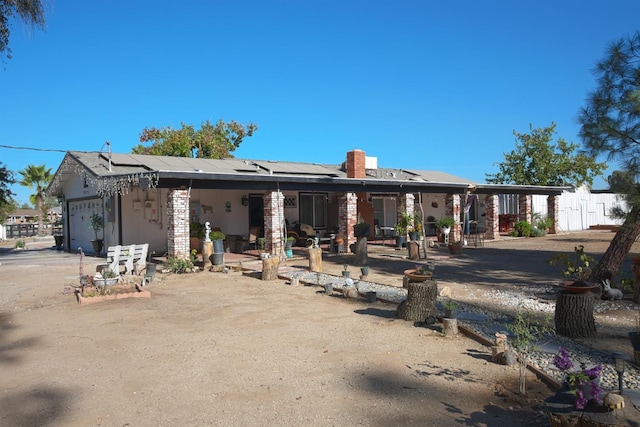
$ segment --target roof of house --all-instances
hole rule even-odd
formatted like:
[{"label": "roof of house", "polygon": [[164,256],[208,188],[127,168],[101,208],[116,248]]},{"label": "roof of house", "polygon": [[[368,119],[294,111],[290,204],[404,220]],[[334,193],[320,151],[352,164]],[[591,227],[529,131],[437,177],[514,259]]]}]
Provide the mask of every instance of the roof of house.
[{"label": "roof of house", "polygon": [[129,187],[142,186],[169,188],[178,187],[236,189],[267,189],[315,191],[420,192],[441,192],[518,193],[559,194],[568,187],[548,187],[481,184],[440,171],[380,168],[366,169],[366,178],[348,178],[343,164],[335,165],[295,162],[239,159],[234,158],[220,159],[208,159],[128,154],[70,151],[65,156],[48,189],[49,194],[59,194],[65,182],[73,176],[80,175],[96,187],[99,195],[116,194]]}]

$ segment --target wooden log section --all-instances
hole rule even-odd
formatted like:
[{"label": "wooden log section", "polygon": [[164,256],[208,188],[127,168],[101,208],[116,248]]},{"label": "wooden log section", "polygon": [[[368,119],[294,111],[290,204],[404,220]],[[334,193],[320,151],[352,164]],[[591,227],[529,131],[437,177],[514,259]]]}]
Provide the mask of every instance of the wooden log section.
[{"label": "wooden log section", "polygon": [[310,271],[315,272],[322,272],[322,248],[308,248],[309,259],[309,263]]},{"label": "wooden log section", "polygon": [[271,258],[266,258],[262,260],[262,280],[268,281],[272,280],[276,280],[278,278],[279,258],[277,257],[269,257]]},{"label": "wooden log section", "polygon": [[459,331],[458,328],[457,319],[455,318],[444,318],[442,319],[443,325],[443,329],[442,331],[444,335],[449,337],[453,336],[458,335]]},{"label": "wooden log section", "polygon": [[356,244],[355,257],[353,264],[357,266],[364,266],[368,265],[367,236],[362,236],[357,238]]},{"label": "wooden log section", "polygon": [[412,321],[423,321],[430,316],[437,317],[437,308],[436,304],[437,296],[437,281],[432,280],[428,280],[423,282],[409,282],[407,298],[398,308],[397,312],[397,316],[405,320]]},{"label": "wooden log section", "polygon": [[577,294],[562,292],[558,292],[555,311],[555,326],[557,334],[571,338],[583,338],[594,337],[596,334],[596,328],[595,319],[593,314],[594,302],[593,296],[589,294]]}]

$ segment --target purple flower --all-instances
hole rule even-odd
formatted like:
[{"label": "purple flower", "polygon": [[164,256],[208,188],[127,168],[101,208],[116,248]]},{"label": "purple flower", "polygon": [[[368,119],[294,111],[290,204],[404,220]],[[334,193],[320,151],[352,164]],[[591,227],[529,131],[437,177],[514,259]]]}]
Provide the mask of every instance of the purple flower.
[{"label": "purple flower", "polygon": [[576,396],[574,404],[577,409],[583,410],[588,402],[588,398],[587,400],[580,389],[576,391]]},{"label": "purple flower", "polygon": [[590,379],[594,379],[600,376],[602,370],[602,366],[598,365],[588,369],[584,369],[584,373],[589,376]]},{"label": "purple flower", "polygon": [[568,351],[563,347],[559,347],[559,354],[554,356],[553,362],[556,367],[562,371],[566,371],[570,369],[574,366],[570,358]]}]

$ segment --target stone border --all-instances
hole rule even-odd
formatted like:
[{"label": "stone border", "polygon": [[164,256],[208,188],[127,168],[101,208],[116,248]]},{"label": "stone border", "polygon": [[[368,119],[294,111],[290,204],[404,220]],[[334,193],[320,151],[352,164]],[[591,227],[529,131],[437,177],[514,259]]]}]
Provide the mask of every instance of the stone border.
[{"label": "stone border", "polygon": [[134,292],[119,293],[108,295],[103,295],[88,297],[82,297],[80,290],[76,290],[76,294],[77,300],[79,304],[84,305],[106,301],[113,300],[131,298],[151,298],[151,292],[147,290],[141,289],[137,284],[135,287],[136,291]]}]

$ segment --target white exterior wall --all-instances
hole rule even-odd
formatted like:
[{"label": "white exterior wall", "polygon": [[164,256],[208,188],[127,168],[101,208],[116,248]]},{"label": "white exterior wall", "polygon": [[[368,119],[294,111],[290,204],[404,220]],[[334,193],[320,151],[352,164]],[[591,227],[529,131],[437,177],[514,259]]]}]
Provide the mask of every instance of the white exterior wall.
[{"label": "white exterior wall", "polygon": [[120,207],[122,223],[122,240],[120,244],[124,245],[149,243],[149,253],[154,252],[159,255],[164,255],[167,250],[168,237],[167,232],[167,201],[168,189],[132,189],[129,194],[120,197]]},{"label": "white exterior wall", "polygon": [[[618,199],[618,195],[611,193],[599,193],[595,194],[582,191],[576,192],[566,192],[562,193],[559,199],[559,216],[558,223],[560,231],[577,231],[589,229],[590,226],[601,225],[620,225],[622,221],[614,219],[610,215],[610,211],[612,207],[619,205],[626,208],[626,203]],[[534,195],[532,208],[533,212],[542,213],[545,217],[547,213],[547,196],[543,195]]]}]

